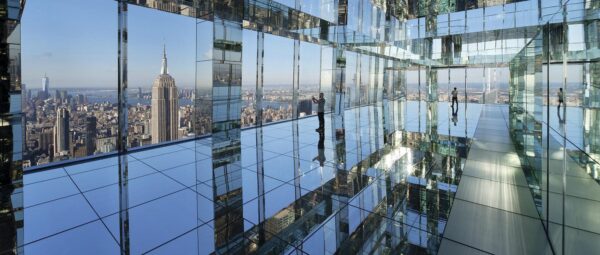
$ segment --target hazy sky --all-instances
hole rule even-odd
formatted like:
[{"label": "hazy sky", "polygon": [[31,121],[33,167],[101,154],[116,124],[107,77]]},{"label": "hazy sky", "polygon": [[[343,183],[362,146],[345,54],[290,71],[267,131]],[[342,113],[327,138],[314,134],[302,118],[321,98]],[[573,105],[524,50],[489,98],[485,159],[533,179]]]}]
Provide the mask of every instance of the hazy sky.
[{"label": "hazy sky", "polygon": [[[41,88],[41,78],[46,72],[50,79],[50,88],[63,87],[100,87],[117,88],[117,1],[104,0],[27,0],[22,21],[22,80],[30,88]],[[129,39],[128,55],[129,81],[130,88],[150,88],[160,70],[163,44],[166,44],[169,64],[169,72],[175,79],[178,87],[194,87],[196,72],[195,55],[205,59],[211,57],[210,44],[212,37],[211,24],[207,22],[197,27],[195,19],[187,17],[130,5],[128,17]],[[293,40],[265,34],[264,85],[292,84],[293,69]],[[321,46],[301,42],[300,61],[300,84],[316,84],[320,81]],[[243,31],[243,60],[242,83],[246,86],[255,84],[256,76],[256,31]],[[468,69],[469,83],[483,83],[483,69]],[[198,72],[199,80],[211,78],[212,64],[208,61],[204,66],[199,65]],[[508,72],[506,68],[497,70],[496,79],[498,83],[508,82]],[[463,81],[464,71],[452,71],[450,75],[452,81]],[[579,69],[568,67],[570,80],[575,79],[581,75]],[[551,80],[561,80],[562,70],[551,70]],[[449,80],[447,71],[440,71],[438,75],[440,82]],[[408,74],[407,83],[416,83],[416,75]],[[574,26],[572,38],[576,38],[577,31]],[[196,37],[199,42],[197,47]]]},{"label": "hazy sky", "polygon": [[[115,1],[99,0],[28,0],[26,5],[22,23],[22,32],[23,82],[31,88],[41,87],[41,77],[46,73],[50,77],[51,87],[111,87],[116,88],[117,76],[117,5]],[[178,87],[193,87],[195,83],[196,27],[195,19],[187,17],[130,5],[128,16],[129,42],[128,49],[129,88],[150,87],[160,70],[163,44],[166,44],[170,74],[175,78]],[[292,84],[293,40],[266,34],[265,39],[265,85],[282,84]],[[301,64],[303,72],[302,83],[316,84],[319,80],[319,46],[303,43],[303,49],[311,49],[301,52],[302,60]],[[256,79],[256,32],[245,31],[243,40],[244,54],[243,82],[254,84]],[[199,26],[198,40],[212,40],[212,31],[203,29],[210,26]],[[200,43],[198,49],[200,58],[212,56],[207,44]],[[199,76],[209,76],[209,70],[199,71]]]},{"label": "hazy sky", "polygon": [[46,72],[51,80],[51,86],[75,86],[79,87],[88,86],[116,86],[117,56],[117,29],[116,2],[101,0],[60,0],[56,1],[36,0],[31,0],[26,2],[22,23],[22,81],[31,88],[39,88],[41,84],[41,78]]},{"label": "hazy sky", "polygon": [[[117,67],[117,5],[115,1],[99,0],[58,0],[54,1],[38,0],[29,0],[26,5],[22,21],[23,67],[23,81],[32,88],[41,84],[41,78],[46,72],[51,79],[51,87],[116,87]],[[150,87],[154,79],[160,72],[163,44],[166,44],[169,63],[169,73],[175,77],[178,86],[187,87],[194,87],[195,53],[195,20],[191,18],[155,11],[140,7],[130,6],[128,20],[129,36],[128,61],[130,87]]]}]

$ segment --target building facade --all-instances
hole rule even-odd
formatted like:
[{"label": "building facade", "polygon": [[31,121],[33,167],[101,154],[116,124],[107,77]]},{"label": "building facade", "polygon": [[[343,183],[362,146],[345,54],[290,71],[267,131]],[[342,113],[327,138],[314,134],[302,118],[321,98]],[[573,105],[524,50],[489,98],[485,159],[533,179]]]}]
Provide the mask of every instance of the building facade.
[{"label": "building facade", "polygon": [[160,75],[155,80],[152,87],[152,101],[151,105],[152,109],[152,123],[151,127],[152,137],[152,142],[156,143],[173,140],[176,140],[178,136],[179,121],[178,112],[178,91],[175,84],[175,80],[172,76],[168,74],[166,47],[163,51],[162,65]]},{"label": "building facade", "polygon": [[54,156],[63,155],[67,155],[70,150],[70,143],[69,126],[70,114],[67,108],[62,107],[57,110],[56,120],[54,130]]}]

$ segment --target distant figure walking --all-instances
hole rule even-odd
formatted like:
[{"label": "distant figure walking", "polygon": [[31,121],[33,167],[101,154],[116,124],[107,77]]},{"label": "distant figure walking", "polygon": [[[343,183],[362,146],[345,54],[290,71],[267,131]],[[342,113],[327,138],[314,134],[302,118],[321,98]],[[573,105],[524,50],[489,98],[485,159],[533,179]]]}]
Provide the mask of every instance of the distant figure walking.
[{"label": "distant figure walking", "polygon": [[318,104],[318,108],[317,112],[319,123],[319,128],[315,130],[315,131],[319,132],[324,130],[324,110],[325,102],[324,95],[322,92],[319,94],[319,98],[317,100],[313,95],[312,99],[313,103]]},{"label": "distant figure walking", "polygon": [[452,108],[454,108],[454,103],[456,102],[457,107],[458,105],[458,92],[456,87],[453,88],[455,89],[451,92],[452,96]]},{"label": "distant figure walking", "polygon": [[560,110],[561,105],[564,105],[564,93],[562,88],[559,88],[559,90],[557,94],[558,98],[558,110]]}]

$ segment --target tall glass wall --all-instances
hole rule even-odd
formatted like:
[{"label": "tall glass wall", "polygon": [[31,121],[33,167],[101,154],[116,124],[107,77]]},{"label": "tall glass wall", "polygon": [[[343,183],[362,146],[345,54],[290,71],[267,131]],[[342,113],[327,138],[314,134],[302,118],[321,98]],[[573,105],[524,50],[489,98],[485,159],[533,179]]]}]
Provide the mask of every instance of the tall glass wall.
[{"label": "tall glass wall", "polygon": [[[85,2],[64,0],[54,1],[33,0],[27,1],[26,10],[22,18],[23,26],[22,37],[23,47],[28,48],[22,55],[22,82],[27,85],[24,90],[25,137],[24,160],[24,167],[42,165],[53,162],[116,151],[118,126],[117,87],[117,46],[115,34],[117,34],[117,3],[113,1],[94,0]],[[156,42],[154,60],[143,66],[155,71],[143,70],[148,75],[157,74],[160,69],[162,38]],[[150,46],[139,36],[131,36],[137,39],[138,46]],[[68,13],[69,17],[78,22],[70,22],[60,17],[59,13]],[[152,52],[147,47],[141,47],[145,54]],[[146,94],[152,81],[151,79],[144,82],[147,86]],[[140,134],[144,132],[140,126]]]},{"label": "tall glass wall", "polygon": [[597,117],[599,101],[595,79],[595,67],[598,63],[597,44],[597,16],[598,6],[577,1],[570,1],[555,9],[556,15],[549,15],[543,18],[547,23],[539,29],[537,35],[510,63],[510,120],[511,134],[520,155],[531,191],[553,248],[556,254],[574,254],[575,250],[586,246],[580,245],[587,240],[598,240],[600,236],[600,225],[592,212],[600,206],[597,196],[600,191],[600,180],[598,172],[600,165],[597,146],[598,140],[597,128],[591,128],[599,123]]},{"label": "tall glass wall", "polygon": [[288,38],[266,34],[264,40],[264,48],[263,91],[262,105],[263,123],[268,123],[291,119],[292,117],[292,107],[294,60],[294,40]]},{"label": "tall glass wall", "polygon": [[[28,11],[23,19],[25,26],[23,41],[25,46],[36,50],[23,53],[23,83],[33,84],[25,89],[24,111],[26,122],[24,163],[26,167],[44,165],[51,162],[115,152],[118,146],[119,115],[126,116],[126,147],[130,149],[212,134],[214,113],[214,82],[229,78],[219,76],[225,66],[215,64],[214,23],[205,6],[190,7],[182,3],[131,2],[127,11],[127,53],[122,55],[126,62],[126,110],[119,112],[118,69],[115,65],[118,44],[111,40],[118,28],[116,2],[100,0],[81,2],[62,0],[51,3],[36,0],[27,2]],[[243,38],[240,118],[242,127],[281,121],[314,114],[316,110],[312,98],[322,92],[326,98],[326,112],[334,110],[336,66],[343,62],[343,96],[339,98],[346,107],[380,103],[384,98],[385,59],[368,52],[349,50],[339,59],[332,44],[334,29],[324,28],[310,16],[287,16],[276,8],[299,8],[291,2],[281,2],[255,9],[246,18],[252,22],[243,24]],[[381,5],[362,0],[358,5],[348,4],[342,16],[367,38],[383,40],[382,28],[385,23]],[[330,22],[337,22],[338,8],[331,2],[307,2],[299,1],[300,10]],[[262,9],[280,18],[282,28],[291,24],[283,21],[298,18],[306,19],[306,29],[294,34],[282,30],[276,31],[263,27]],[[71,10],[98,10],[92,14],[87,11],[72,11],[81,22],[66,26],[63,20],[49,14],[67,12]],[[358,10],[360,18],[348,18],[346,13]],[[52,39],[58,35],[69,40]],[[259,2],[251,2],[255,6],[260,6]],[[88,32],[91,26],[95,33]]]},{"label": "tall glass wall", "polygon": [[128,10],[128,141],[128,146],[131,148],[193,137],[194,106],[192,101],[195,97],[195,63],[194,54],[189,54],[195,51],[196,43],[195,31],[196,27],[196,19],[167,12],[157,12],[150,8],[132,5]]}]

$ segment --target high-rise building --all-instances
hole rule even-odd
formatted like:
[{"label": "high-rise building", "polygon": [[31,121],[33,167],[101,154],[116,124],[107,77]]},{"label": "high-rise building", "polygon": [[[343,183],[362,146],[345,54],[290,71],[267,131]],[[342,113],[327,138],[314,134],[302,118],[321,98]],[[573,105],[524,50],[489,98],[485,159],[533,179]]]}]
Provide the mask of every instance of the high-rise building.
[{"label": "high-rise building", "polygon": [[311,115],[312,113],[312,101],[309,99],[305,100],[300,100],[298,103],[298,115],[301,116]]},{"label": "high-rise building", "polygon": [[67,152],[68,154],[70,142],[69,135],[69,117],[70,119],[69,111],[65,108],[59,108],[57,111],[56,121],[54,129],[54,154],[59,155],[62,153]]},{"label": "high-rise building", "polygon": [[62,95],[58,89],[56,90],[55,91],[54,96],[54,100],[57,101],[63,100],[62,99]]},{"label": "high-rise building", "polygon": [[53,143],[53,129],[50,127],[46,127],[48,128],[43,128],[41,134],[40,133],[39,150],[41,151],[48,154],[48,155],[52,154],[52,151],[50,150],[51,146]]},{"label": "high-rise building", "polygon": [[49,96],[49,79],[46,74],[45,74],[43,78],[42,79],[42,86],[41,90],[38,94],[38,97],[41,99],[47,99]]},{"label": "high-rise building", "polygon": [[26,87],[24,83],[23,86],[23,90],[27,91],[25,92],[26,94],[26,99],[29,100],[31,99],[31,91],[30,89],[26,89]]},{"label": "high-rise building", "polygon": [[61,100],[65,101],[66,103],[68,100],[68,94],[67,90],[62,90],[59,92]]},{"label": "high-rise building", "polygon": [[86,119],[85,139],[86,151],[86,155],[93,155],[96,149],[97,125],[97,118],[93,116],[87,116]]},{"label": "high-rise building", "polygon": [[166,49],[163,47],[163,55],[161,71],[159,76],[155,80],[153,84],[152,91],[151,109],[152,115],[152,142],[155,143],[177,139],[178,123],[178,102],[177,89],[174,78],[168,74],[167,64]]},{"label": "high-rise building", "polygon": [[77,97],[77,103],[80,104],[84,104],[86,100],[85,101],[85,96],[82,94],[78,94]]}]

